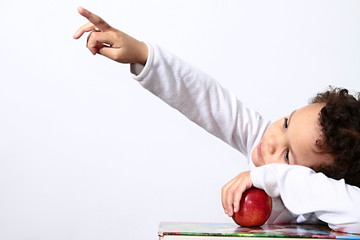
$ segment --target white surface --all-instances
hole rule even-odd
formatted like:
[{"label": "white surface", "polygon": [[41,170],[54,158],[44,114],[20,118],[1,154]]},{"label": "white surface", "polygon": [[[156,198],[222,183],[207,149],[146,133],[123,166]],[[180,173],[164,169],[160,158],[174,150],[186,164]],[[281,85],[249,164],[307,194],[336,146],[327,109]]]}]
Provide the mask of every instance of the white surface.
[{"label": "white surface", "polygon": [[161,0],[103,1],[47,1],[43,0],[25,1],[0,0],[1,39],[0,52],[0,239],[155,239],[159,221],[195,221],[222,222],[231,220],[223,214],[220,199],[220,188],[229,180],[245,168],[244,159],[239,153],[204,131],[146,91],[130,77],[129,66],[118,64],[100,56],[93,57],[85,47],[86,38],[76,41],[71,38],[76,29],[86,22],[75,11],[80,4],[100,15],[112,25],[139,39],[159,44],[218,79],[223,85],[235,91],[245,104],[256,109],[270,119],[277,119],[302,106],[317,92],[326,89],[328,85],[340,86],[359,91],[360,87],[360,1],[268,1],[192,0],[170,1]]}]

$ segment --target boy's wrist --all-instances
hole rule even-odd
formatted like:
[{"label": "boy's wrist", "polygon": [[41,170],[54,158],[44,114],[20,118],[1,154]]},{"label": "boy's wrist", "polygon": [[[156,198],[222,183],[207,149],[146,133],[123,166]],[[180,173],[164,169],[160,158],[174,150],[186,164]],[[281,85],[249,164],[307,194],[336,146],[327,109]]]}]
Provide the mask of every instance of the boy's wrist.
[{"label": "boy's wrist", "polygon": [[149,75],[156,66],[154,66],[153,46],[147,42],[141,42],[141,44],[144,44],[146,52],[143,52],[146,57],[145,62],[143,61],[142,60],[140,64],[140,49],[138,48],[139,53],[138,54],[136,62],[130,64],[130,71],[136,81],[145,81]]},{"label": "boy's wrist", "polygon": [[139,41],[139,56],[136,63],[137,63],[141,64],[145,66],[146,63],[148,58],[148,53],[149,51],[147,45],[143,42]]}]

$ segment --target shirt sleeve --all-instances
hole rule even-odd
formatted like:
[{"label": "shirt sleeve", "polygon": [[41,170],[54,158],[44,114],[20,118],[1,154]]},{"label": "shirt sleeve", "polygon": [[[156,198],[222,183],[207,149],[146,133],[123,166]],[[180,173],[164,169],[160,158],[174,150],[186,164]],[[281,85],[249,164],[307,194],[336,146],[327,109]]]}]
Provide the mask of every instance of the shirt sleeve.
[{"label": "shirt sleeve", "polygon": [[232,92],[219,85],[213,78],[187,63],[165,50],[155,45],[151,45],[147,43],[149,50],[149,56],[146,65],[142,66],[137,64],[132,64],[131,69],[134,79],[138,81],[142,86],[157,96],[169,105],[179,111],[192,121],[200,126],[210,133],[221,139],[235,148],[245,155],[249,153],[256,139],[264,130],[268,123],[258,113],[247,108],[240,102]]},{"label": "shirt sleeve", "polygon": [[323,174],[314,172],[312,169],[301,166],[281,164],[270,164],[256,168],[251,171],[251,178],[255,187],[263,189],[272,197],[280,197],[288,210],[302,218],[307,215],[314,213],[318,219],[327,223],[332,230],[354,233],[360,233],[360,188],[347,184],[342,180],[336,180],[329,178]]}]

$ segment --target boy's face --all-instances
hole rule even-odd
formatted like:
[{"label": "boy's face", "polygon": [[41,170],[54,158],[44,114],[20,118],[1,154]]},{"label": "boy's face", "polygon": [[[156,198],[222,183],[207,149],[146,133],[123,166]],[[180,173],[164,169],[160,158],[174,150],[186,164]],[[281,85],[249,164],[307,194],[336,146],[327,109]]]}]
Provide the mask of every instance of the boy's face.
[{"label": "boy's face", "polygon": [[252,159],[256,167],[257,166],[273,163],[279,163],[305,166],[310,168],[324,164],[331,164],[333,160],[333,156],[326,154],[320,154],[315,144],[316,140],[321,139],[321,127],[318,121],[319,112],[325,105],[321,103],[315,103],[296,110],[289,115],[271,124],[265,132],[261,142],[255,148],[252,153]]}]

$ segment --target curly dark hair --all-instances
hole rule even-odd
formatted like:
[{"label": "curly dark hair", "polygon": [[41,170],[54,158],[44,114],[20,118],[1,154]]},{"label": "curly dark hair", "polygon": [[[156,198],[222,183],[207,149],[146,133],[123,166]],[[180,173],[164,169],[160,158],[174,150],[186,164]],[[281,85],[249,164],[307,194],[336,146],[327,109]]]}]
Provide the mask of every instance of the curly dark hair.
[{"label": "curly dark hair", "polygon": [[331,87],[329,90],[318,94],[311,100],[311,103],[324,103],[325,105],[321,110],[319,114],[319,121],[321,128],[321,139],[316,141],[316,144],[321,151],[321,152],[329,154],[334,157],[334,164],[323,165],[313,170],[322,172],[329,177],[336,179],[344,179],[346,183],[360,187],[360,99],[360,92],[352,96],[347,89],[335,88]]}]

